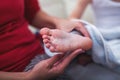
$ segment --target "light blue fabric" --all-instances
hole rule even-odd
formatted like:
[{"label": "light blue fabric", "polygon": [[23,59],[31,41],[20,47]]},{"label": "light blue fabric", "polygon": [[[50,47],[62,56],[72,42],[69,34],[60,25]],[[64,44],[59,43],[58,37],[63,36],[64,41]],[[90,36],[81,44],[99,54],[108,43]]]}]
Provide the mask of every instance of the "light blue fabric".
[{"label": "light blue fabric", "polygon": [[[99,63],[97,64],[101,64],[110,68],[119,72],[120,72],[120,39],[116,38],[118,39],[113,38],[115,39],[111,39],[109,40],[105,39],[99,30],[93,25],[85,21],[81,20],[72,20],[75,21],[79,21],[83,23],[85,27],[88,31],[93,42],[93,44],[92,48],[89,52],[89,54],[91,54],[93,58],[94,62]],[[46,47],[45,49],[46,53],[50,56],[54,56],[54,54],[58,54],[59,53],[54,53],[50,52]],[[118,35],[110,34],[112,36],[118,36],[119,34]],[[114,33],[116,30],[113,30]]]},{"label": "light blue fabric", "polygon": [[[118,39],[113,39],[109,40],[105,39],[98,29],[93,25],[85,21],[80,20],[76,20],[82,22],[87,30],[88,30],[89,33],[93,42],[93,46],[91,52],[90,52],[92,55],[94,62],[99,63],[97,64],[101,64],[108,67],[113,69],[116,70],[120,67],[120,39],[116,38]],[[111,33],[111,36],[117,36],[120,34],[113,35],[115,34],[112,35],[112,32],[114,32],[117,30],[113,30]]]}]

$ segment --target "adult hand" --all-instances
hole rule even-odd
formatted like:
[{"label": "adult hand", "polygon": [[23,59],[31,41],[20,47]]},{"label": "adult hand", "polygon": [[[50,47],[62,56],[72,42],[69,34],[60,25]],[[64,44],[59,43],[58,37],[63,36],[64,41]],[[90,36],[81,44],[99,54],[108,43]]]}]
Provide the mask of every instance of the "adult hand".
[{"label": "adult hand", "polygon": [[33,69],[33,70],[30,71],[28,75],[28,77],[31,77],[28,79],[33,80],[46,80],[57,77],[58,76],[63,73],[65,69],[72,60],[79,54],[81,54],[79,53],[83,51],[80,49],[77,50],[73,52],[65,58],[64,57],[62,61],[61,58],[61,56],[59,55],[57,55],[53,57],[46,60],[44,60],[38,63]]},{"label": "adult hand", "polygon": [[82,34],[82,35],[86,37],[90,37],[90,36],[87,30],[82,23],[77,21],[73,21],[75,24],[76,22],[75,30],[76,30]]},{"label": "adult hand", "polygon": [[88,32],[81,22],[72,20],[68,20],[61,19],[57,20],[56,21],[56,28],[69,32],[73,30],[74,29],[75,29],[81,33],[82,33],[82,35],[86,37],[90,37]]}]

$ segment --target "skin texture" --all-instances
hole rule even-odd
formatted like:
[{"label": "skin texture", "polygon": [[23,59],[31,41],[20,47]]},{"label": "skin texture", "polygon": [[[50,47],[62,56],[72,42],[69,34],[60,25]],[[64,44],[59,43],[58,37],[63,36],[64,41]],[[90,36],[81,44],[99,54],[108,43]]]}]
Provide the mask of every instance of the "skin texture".
[{"label": "skin texture", "polygon": [[[78,0],[76,4],[76,5],[71,12],[70,16],[69,14],[69,19],[80,19],[82,16],[85,10],[88,5],[88,4],[92,3],[92,0]],[[79,56],[78,63],[82,65],[87,65],[88,63],[92,62],[92,57],[89,55],[86,54],[82,55],[82,54]],[[84,26],[80,26],[82,27],[79,27],[79,29],[82,29],[78,31],[81,32],[84,36],[89,37],[90,37],[88,31],[87,33],[87,29],[86,31]]]},{"label": "skin texture", "polygon": [[44,44],[45,44],[47,48],[48,48],[53,52],[63,52],[63,53],[71,50],[72,51],[76,50],[77,49],[87,50],[91,48],[92,46],[92,42],[90,38],[81,36],[76,34],[71,34],[61,30],[57,29],[55,29],[43,28],[43,30],[42,28],[40,32],[42,35]]},{"label": "skin texture", "polygon": [[73,51],[77,49],[82,49],[83,53],[83,54],[80,54],[78,59],[78,63],[84,66],[87,65],[87,64],[92,62],[92,60],[91,56],[86,54],[87,53],[84,53],[84,50],[87,50],[91,48],[92,46],[92,42],[90,38],[81,36],[80,35],[67,33],[67,32],[56,29],[54,29],[42,28],[40,32],[43,38],[43,41],[47,48],[49,48],[51,52],[59,52],[61,53]]},{"label": "skin texture", "polygon": [[36,65],[35,66],[31,71],[27,72],[0,72],[0,79],[3,80],[46,80],[54,78],[58,76],[64,72],[64,70],[68,65],[71,61],[72,60],[78,55],[79,55],[82,50],[80,49],[78,50],[77,50],[73,52],[70,52],[72,53],[68,56],[66,57],[68,58],[63,58],[64,55],[57,55],[51,58],[44,60],[40,62]]},{"label": "skin texture", "polygon": [[[58,76],[64,72],[64,70],[68,65],[71,61],[72,60],[79,54],[81,54],[79,53],[83,50],[80,49],[78,50],[77,50],[73,52],[71,52],[73,53],[65,58],[61,58],[63,59],[60,58],[64,56],[63,55],[59,56],[61,55],[57,55],[49,59],[43,61],[37,64],[32,71],[28,76],[29,76],[33,77],[30,79],[32,80],[36,79],[35,80],[41,79],[42,80],[46,80],[51,79]],[[47,78],[46,76],[47,74]]]},{"label": "skin texture", "polygon": [[63,19],[51,16],[47,14],[43,11],[42,10],[38,12],[33,20],[32,24],[34,24],[32,25],[40,29],[45,27],[53,29],[57,29],[55,28],[60,29],[64,31],[69,32],[73,30],[74,29],[75,29],[83,34],[84,36],[89,37],[89,35],[87,31],[83,26],[82,23],[73,21],[68,19]]},{"label": "skin texture", "polygon": [[[55,77],[59,75],[63,72],[64,72],[64,70],[72,60],[74,58],[80,53],[77,52],[81,52],[81,49],[77,49],[79,50],[76,50],[73,52],[70,53],[72,54],[67,57],[61,60],[62,59],[57,56],[43,61],[38,63],[34,68],[34,69],[28,72],[6,72],[0,71],[0,80],[40,80],[38,79],[43,80],[49,80],[47,79]],[[56,28],[61,29],[68,32],[75,28],[79,31],[84,31],[82,32],[86,31],[81,28],[81,24],[77,22],[74,22],[70,20],[67,20],[58,18],[48,15],[43,11],[41,10],[42,11],[38,11],[34,18],[32,22],[32,25],[35,26],[35,27],[40,29],[46,26],[49,28],[54,28],[52,29]],[[86,36],[88,36],[86,32],[85,35]],[[60,63],[59,63],[60,62],[58,61],[63,61]],[[56,62],[60,64],[56,64]],[[56,65],[57,66],[54,66],[54,64]],[[48,76],[47,78],[45,77]]]}]

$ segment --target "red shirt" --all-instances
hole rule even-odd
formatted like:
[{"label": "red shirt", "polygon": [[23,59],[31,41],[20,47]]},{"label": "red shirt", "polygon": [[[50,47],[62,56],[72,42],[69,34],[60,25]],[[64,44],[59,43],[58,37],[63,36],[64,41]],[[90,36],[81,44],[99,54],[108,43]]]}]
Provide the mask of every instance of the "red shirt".
[{"label": "red shirt", "polygon": [[38,4],[37,0],[1,0],[0,5],[0,71],[23,71],[26,65],[27,66],[30,62],[30,61],[34,56],[38,54],[43,53],[43,49],[40,44],[40,40],[33,34],[29,31],[28,26],[28,20],[29,22],[30,23],[35,15],[40,9],[38,5]]}]

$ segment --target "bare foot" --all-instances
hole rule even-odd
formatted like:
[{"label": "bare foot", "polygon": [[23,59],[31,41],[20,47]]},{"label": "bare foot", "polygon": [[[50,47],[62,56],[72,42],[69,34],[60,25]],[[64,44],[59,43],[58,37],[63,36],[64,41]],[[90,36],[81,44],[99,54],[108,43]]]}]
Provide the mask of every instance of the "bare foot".
[{"label": "bare foot", "polygon": [[46,47],[50,49],[50,51],[55,52],[61,52],[72,51],[78,49],[89,50],[87,49],[91,48],[92,43],[90,39],[86,37],[85,37],[75,34],[68,33],[64,31],[56,29],[52,29],[45,28],[41,29],[40,33],[41,33],[43,40],[44,44],[45,42]]}]

